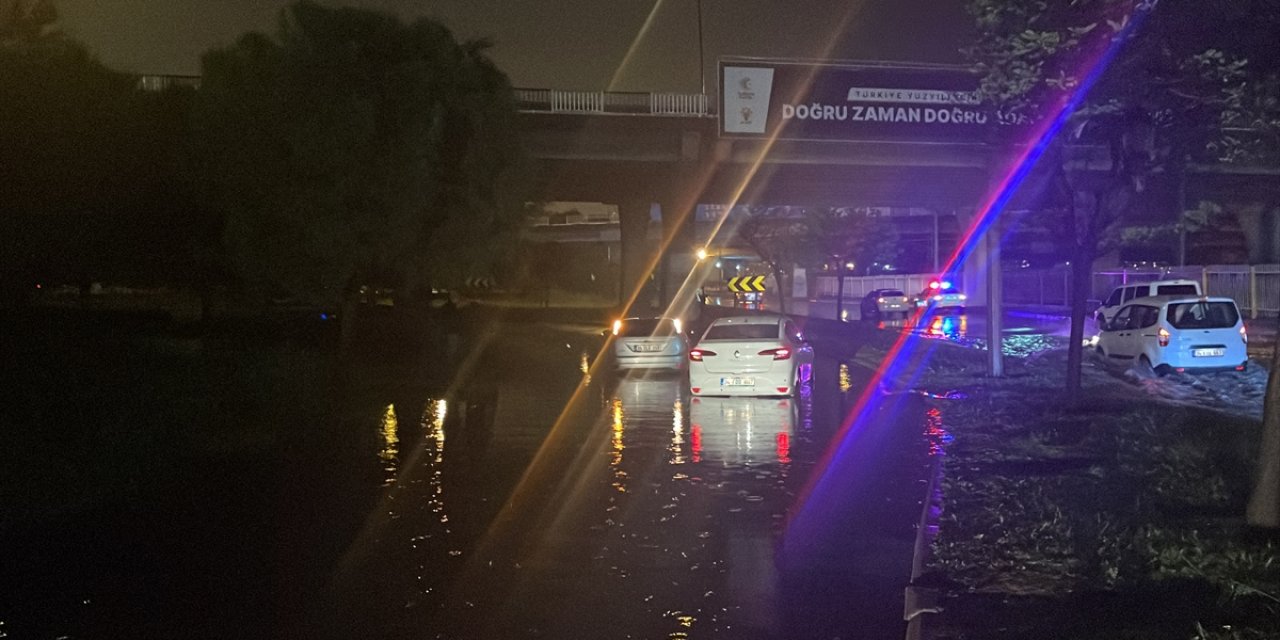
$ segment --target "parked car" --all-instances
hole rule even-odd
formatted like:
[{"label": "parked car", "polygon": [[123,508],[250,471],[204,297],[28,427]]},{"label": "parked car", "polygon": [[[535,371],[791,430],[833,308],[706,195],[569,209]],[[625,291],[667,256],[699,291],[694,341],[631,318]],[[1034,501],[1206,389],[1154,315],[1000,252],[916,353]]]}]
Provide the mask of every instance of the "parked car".
[{"label": "parked car", "polygon": [[681,320],[674,318],[659,317],[655,318],[630,318],[615,320],[613,326],[615,367],[619,369],[648,368],[659,368],[678,369],[685,366],[688,343]]},{"label": "parked car", "polygon": [[783,316],[757,315],[720,318],[712,322],[694,348],[689,351],[689,382],[693,395],[733,396],[785,396],[794,393],[800,385],[811,381],[813,349],[795,323]]},{"label": "parked car", "polygon": [[938,279],[929,282],[925,289],[916,295],[916,306],[934,310],[953,310],[957,312],[963,312],[966,306],[967,296],[956,288],[950,280]]},{"label": "parked car", "polygon": [[1097,326],[1100,330],[1119,310],[1122,305],[1132,300],[1145,297],[1174,295],[1179,296],[1198,296],[1203,295],[1199,282],[1188,279],[1170,279],[1123,285],[1114,289],[1095,312],[1094,316]]},{"label": "parked car", "polygon": [[861,318],[865,320],[872,319],[881,319],[891,317],[896,314],[906,317],[915,308],[910,299],[901,290],[893,289],[876,289],[869,292],[863,299],[860,306]]},{"label": "parked car", "polygon": [[1156,296],[1136,299],[1122,306],[1099,334],[1096,347],[1098,353],[1109,358],[1136,361],[1142,368],[1149,368],[1157,373],[1244,370],[1247,362],[1247,335],[1240,312],[1233,299],[1224,297]]}]

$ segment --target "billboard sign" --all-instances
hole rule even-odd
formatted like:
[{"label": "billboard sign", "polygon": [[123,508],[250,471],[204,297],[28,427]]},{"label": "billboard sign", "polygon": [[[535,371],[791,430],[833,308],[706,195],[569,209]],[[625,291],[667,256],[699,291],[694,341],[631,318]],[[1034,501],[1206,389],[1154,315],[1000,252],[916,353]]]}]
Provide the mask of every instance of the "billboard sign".
[{"label": "billboard sign", "polygon": [[865,64],[833,64],[745,59],[721,59],[720,64],[721,96],[720,135],[726,137],[829,141],[983,142],[996,119],[978,96],[979,76],[966,68],[956,67]]}]

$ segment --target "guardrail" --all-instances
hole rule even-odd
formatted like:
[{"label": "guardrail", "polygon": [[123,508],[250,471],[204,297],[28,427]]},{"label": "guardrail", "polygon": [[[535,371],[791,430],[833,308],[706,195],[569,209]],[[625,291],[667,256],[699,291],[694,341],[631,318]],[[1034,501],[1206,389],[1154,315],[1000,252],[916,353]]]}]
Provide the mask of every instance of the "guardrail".
[{"label": "guardrail", "polygon": [[[513,90],[520,111],[539,113],[590,114],[619,114],[694,117],[711,116],[708,97],[704,94],[566,91],[551,89],[526,89],[518,88]],[[200,88],[201,76],[149,74],[137,76],[137,88],[146,91],[162,91],[177,87]]]},{"label": "guardrail", "polygon": [[565,91],[550,89],[515,89],[515,94],[520,111],[539,113],[594,114],[656,115],[661,116],[702,117],[710,115],[708,97],[703,94]]}]

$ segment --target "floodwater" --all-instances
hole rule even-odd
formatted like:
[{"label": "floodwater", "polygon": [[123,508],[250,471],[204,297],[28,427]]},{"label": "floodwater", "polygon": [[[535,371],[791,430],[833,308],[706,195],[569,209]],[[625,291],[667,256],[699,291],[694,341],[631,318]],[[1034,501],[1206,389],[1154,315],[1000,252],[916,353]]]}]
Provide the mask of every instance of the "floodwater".
[{"label": "floodwater", "polygon": [[0,634],[14,637],[585,638],[902,638],[902,590],[908,580],[928,465],[927,420],[919,397],[864,394],[867,372],[818,354],[814,385],[792,398],[690,398],[681,373],[615,374],[594,359],[601,343],[595,332],[506,325],[457,376],[438,385],[413,385],[388,372],[357,377],[356,387],[316,412],[299,409],[284,438],[258,455],[205,457],[154,501],[130,501],[6,534],[7,594],[0,602]]}]

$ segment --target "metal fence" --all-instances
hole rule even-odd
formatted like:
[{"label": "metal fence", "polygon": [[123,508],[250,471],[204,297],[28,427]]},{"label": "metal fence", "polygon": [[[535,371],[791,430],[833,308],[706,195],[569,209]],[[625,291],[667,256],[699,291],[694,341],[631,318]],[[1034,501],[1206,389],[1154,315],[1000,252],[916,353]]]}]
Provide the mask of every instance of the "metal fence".
[{"label": "metal fence", "polygon": [[[844,300],[849,301],[859,301],[869,292],[876,289],[898,289],[910,296],[923,291],[934,276],[926,274],[896,274],[892,275],[849,277],[844,277]],[[837,297],[839,284],[836,276],[819,276],[813,278],[813,288],[810,295],[819,298],[829,298],[833,299]],[[958,281],[955,286],[963,287]]]},{"label": "metal fence", "polygon": [[[1124,269],[1095,272],[1091,283],[1092,297],[1104,300],[1114,288],[1125,284],[1175,278],[1197,280],[1207,295],[1232,297],[1246,314],[1254,318],[1280,314],[1280,265],[1212,265],[1143,269]],[[1005,304],[1067,309],[1070,304],[1071,276],[1069,269],[1021,269],[1004,271],[1002,286]],[[845,301],[859,301],[868,291],[880,288],[896,288],[910,294],[922,291],[932,276],[927,274],[898,274],[882,276],[845,277]],[[821,299],[832,299],[837,296],[837,277],[820,275],[813,278],[811,296]]]},{"label": "metal fence", "polygon": [[1103,298],[1114,288],[1127,283],[1176,278],[1197,280],[1206,294],[1233,298],[1243,310],[1252,317],[1280,315],[1280,265],[1267,265],[1218,265],[1173,267],[1158,269],[1118,270],[1099,272],[1094,275],[1093,290],[1096,297]]}]

